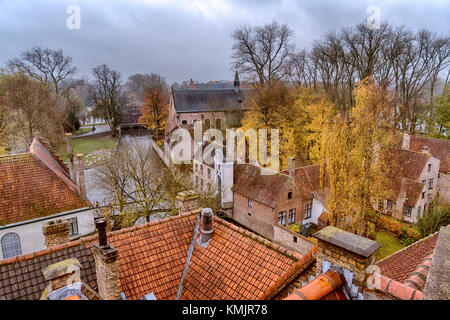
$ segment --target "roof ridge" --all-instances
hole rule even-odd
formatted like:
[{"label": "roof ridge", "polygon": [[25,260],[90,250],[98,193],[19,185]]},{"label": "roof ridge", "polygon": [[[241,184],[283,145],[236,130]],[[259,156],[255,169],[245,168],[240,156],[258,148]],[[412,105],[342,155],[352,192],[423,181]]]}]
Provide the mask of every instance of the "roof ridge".
[{"label": "roof ridge", "polygon": [[439,233],[439,230],[417,241],[402,249],[393,253],[390,255],[376,262],[376,266],[377,265],[381,262],[383,262],[389,258],[394,256],[400,253],[405,251],[409,248],[411,248],[427,240],[428,240]]},{"label": "roof ridge", "polygon": [[31,153],[29,152],[22,152],[24,153],[19,153],[7,155],[0,155],[0,160],[7,158],[13,158],[19,156],[31,156]]},{"label": "roof ridge", "polygon": [[[37,161],[41,164],[43,165],[43,167],[53,175],[65,185],[68,187],[69,191],[73,193],[78,197],[80,197],[83,201],[87,202],[88,206],[91,207],[93,206],[91,202],[89,201],[87,197],[82,196],[80,192],[78,191],[78,187],[76,183],[72,181],[69,177],[67,177],[72,184],[71,186],[67,181],[66,181],[59,176],[55,171],[50,168],[47,164],[34,154],[30,153],[31,156]],[[73,189],[75,186],[75,190]]]},{"label": "roof ridge", "polygon": [[56,252],[60,251],[61,250],[83,244],[80,238],[77,240],[69,241],[69,242],[44,249],[27,254],[17,256],[2,260],[0,260],[0,266],[7,265],[13,263],[31,259],[37,257],[45,255],[49,253]]},{"label": "roof ridge", "polygon": [[301,260],[304,256],[303,256],[298,253],[285,248],[259,235],[255,233],[233,224],[229,222],[214,215],[213,218],[215,221],[229,228],[262,244],[284,255],[297,260]]}]

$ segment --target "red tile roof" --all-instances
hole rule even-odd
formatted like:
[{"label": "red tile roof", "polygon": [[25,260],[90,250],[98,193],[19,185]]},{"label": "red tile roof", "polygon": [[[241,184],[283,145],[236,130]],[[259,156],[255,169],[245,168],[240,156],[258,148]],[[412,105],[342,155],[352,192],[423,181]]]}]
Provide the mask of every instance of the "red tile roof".
[{"label": "red tile roof", "polygon": [[290,178],[288,175],[280,173],[275,173],[271,175],[265,175],[261,174],[261,168],[251,164],[237,164],[234,168],[234,189],[233,191],[271,207],[274,208],[279,197],[287,182]]},{"label": "red tile roof", "polygon": [[89,201],[81,196],[73,182],[66,181],[61,177],[62,173],[58,171],[53,170],[45,163],[32,153],[27,153],[8,156],[0,156],[0,225],[4,225],[33,219],[71,210],[90,207]]},{"label": "red tile roof", "polygon": [[[300,273],[312,261],[312,253],[303,256],[285,249],[261,237],[214,216],[214,232],[210,243],[205,249],[196,243],[184,283],[181,299],[270,299]],[[119,252],[119,268],[121,285],[127,299],[139,299],[150,292],[154,292],[158,300],[175,299],[186,260],[188,249],[193,235],[198,213],[189,213],[150,223],[109,233],[108,240]],[[60,261],[69,258],[73,255],[67,251],[63,255],[64,245],[34,254],[43,262],[31,278],[42,277],[41,269],[52,263],[47,263],[48,255],[58,256]],[[73,242],[71,246],[79,248],[91,247],[98,240],[96,235]],[[2,272],[0,282],[6,283],[9,289],[12,282],[20,283],[24,280],[16,275]],[[9,259],[8,263],[0,262],[0,266],[21,263],[28,265],[28,259],[35,259],[33,255]],[[95,273],[95,268],[91,264],[86,272],[90,274]],[[27,298],[31,295],[17,295],[17,298]],[[77,258],[83,264],[83,258]],[[88,259],[93,259],[92,253]],[[0,298],[4,291],[0,291]]]},{"label": "red tile roof", "polygon": [[410,141],[410,150],[418,152],[421,152],[423,147],[426,146],[429,146],[431,155],[441,160],[440,165],[440,172],[446,173],[450,173],[450,140],[446,140],[433,138],[413,136],[411,136]]},{"label": "red tile roof", "polygon": [[438,232],[437,232],[429,236],[416,242],[405,248],[377,262],[376,264],[381,270],[381,274],[387,277],[395,280],[399,282],[404,282],[409,276],[426,257],[430,253],[434,250],[438,236]]},{"label": "red tile roof", "polygon": [[414,181],[418,180],[420,175],[425,167],[426,163],[430,157],[430,155],[419,152],[405,150],[394,148],[385,148],[387,157],[386,161],[388,164],[389,168],[387,168],[392,174],[390,175],[397,177],[403,178],[407,178]]},{"label": "red tile roof", "polygon": [[[311,193],[319,190],[320,186],[320,165],[312,165],[308,166],[300,167],[295,169],[295,182],[300,191],[304,198],[309,199],[311,198]],[[284,174],[288,174],[288,171],[283,171]]]}]

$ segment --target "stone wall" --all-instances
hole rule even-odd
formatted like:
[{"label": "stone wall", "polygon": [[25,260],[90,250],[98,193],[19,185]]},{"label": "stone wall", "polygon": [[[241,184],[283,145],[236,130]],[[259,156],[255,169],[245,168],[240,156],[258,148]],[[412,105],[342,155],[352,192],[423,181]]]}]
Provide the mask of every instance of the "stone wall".
[{"label": "stone wall", "polygon": [[300,253],[300,254],[304,255],[311,251],[315,244],[311,241],[305,237],[285,227],[278,225],[274,225],[274,234],[273,241],[281,245],[282,246],[290,249]]}]

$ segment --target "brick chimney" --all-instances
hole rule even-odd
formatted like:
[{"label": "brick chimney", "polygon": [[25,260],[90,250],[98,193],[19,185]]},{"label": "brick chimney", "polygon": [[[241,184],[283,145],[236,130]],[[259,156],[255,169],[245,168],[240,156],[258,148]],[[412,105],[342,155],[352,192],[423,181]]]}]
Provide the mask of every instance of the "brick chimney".
[{"label": "brick chimney", "polygon": [[80,281],[80,271],[82,267],[78,260],[75,257],[70,259],[64,260],[48,266],[42,270],[44,278],[47,282],[48,293],[55,291],[61,288],[72,284]]},{"label": "brick chimney", "polygon": [[84,155],[82,154],[77,154],[76,156],[77,158],[78,166],[78,183],[80,190],[81,195],[85,197],[86,197],[86,189],[84,171],[83,159]]},{"label": "brick chimney", "polygon": [[318,240],[318,247],[316,263],[316,268],[318,275],[326,272],[332,268],[336,268],[340,269],[346,281],[346,292],[352,299],[363,299],[362,292],[366,285],[366,271],[368,267],[374,264],[375,260],[375,253],[382,246],[377,242],[364,237],[333,227],[329,226],[312,235]]},{"label": "brick chimney", "polygon": [[66,145],[67,149],[68,163],[70,178],[72,181],[76,182],[75,172],[74,171],[74,161],[72,143],[71,141],[72,135],[71,133],[66,133],[65,135]]},{"label": "brick chimney", "polygon": [[93,249],[94,256],[96,267],[97,283],[99,296],[104,300],[121,300],[121,287],[119,275],[118,253],[116,249],[108,243],[106,231],[106,221],[103,217],[95,221],[96,227],[98,231],[98,243],[94,244]]},{"label": "brick chimney", "polygon": [[66,243],[70,241],[69,232],[69,222],[66,220],[62,220],[58,219],[58,220],[46,222],[43,226],[42,229],[44,235],[47,248],[48,248]]},{"label": "brick chimney", "polygon": [[212,209],[208,208],[204,208],[201,215],[202,221],[202,227],[200,231],[201,235],[198,241],[199,244],[205,247],[209,244],[212,238],[212,235],[214,231],[213,228],[213,213]]},{"label": "brick chimney", "polygon": [[295,166],[296,158],[294,157],[289,157],[288,160],[288,171],[290,176],[293,177],[295,176]]},{"label": "brick chimney", "polygon": [[425,145],[422,147],[422,153],[429,154],[430,154],[430,147]]},{"label": "brick chimney", "polygon": [[195,191],[193,190],[189,190],[187,191],[179,192],[176,197],[176,206],[179,210],[179,214],[187,213],[197,209],[198,207],[198,203],[199,197]]},{"label": "brick chimney", "polygon": [[404,150],[409,150],[410,148],[410,140],[411,136],[408,133],[404,132],[403,135],[402,143],[402,147],[400,147]]}]

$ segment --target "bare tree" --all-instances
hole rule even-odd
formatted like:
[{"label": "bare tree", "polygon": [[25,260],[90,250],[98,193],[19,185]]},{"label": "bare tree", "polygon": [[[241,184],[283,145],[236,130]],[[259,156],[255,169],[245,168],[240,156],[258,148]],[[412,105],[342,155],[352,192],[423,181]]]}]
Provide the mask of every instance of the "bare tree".
[{"label": "bare tree", "polygon": [[246,75],[251,79],[263,84],[267,81],[284,79],[288,73],[288,65],[289,59],[293,50],[293,46],[290,42],[293,32],[287,24],[280,24],[275,21],[260,27],[253,27],[244,25],[236,29],[232,34],[234,42],[232,49],[233,68]]},{"label": "bare tree", "polygon": [[122,109],[125,104],[126,100],[125,94],[122,90],[122,84],[120,78],[120,73],[110,69],[107,65],[103,64],[92,69],[94,81],[90,89],[90,93],[96,114],[100,114],[108,124],[111,130],[113,136],[117,136],[118,128],[120,121]]},{"label": "bare tree", "polygon": [[61,91],[61,83],[63,81],[76,73],[76,68],[72,64],[72,58],[64,55],[62,49],[55,50],[36,46],[22,53],[20,57],[9,61],[9,65],[14,68],[24,72],[33,78],[49,86],[53,89],[57,99],[65,93]]},{"label": "bare tree", "polygon": [[2,76],[0,83],[0,105],[2,106],[1,119],[3,123],[2,131],[18,141],[19,146],[28,146],[32,141],[35,132],[38,131],[54,145],[61,141],[62,135],[61,127],[56,123],[59,123],[59,116],[56,111],[56,102],[50,90],[43,84],[30,78],[21,72],[11,74]]}]

